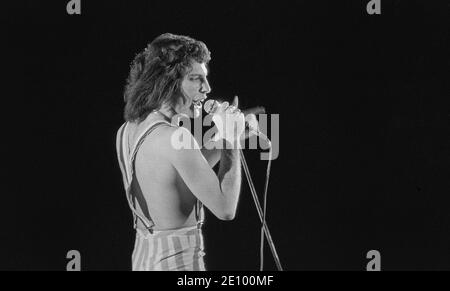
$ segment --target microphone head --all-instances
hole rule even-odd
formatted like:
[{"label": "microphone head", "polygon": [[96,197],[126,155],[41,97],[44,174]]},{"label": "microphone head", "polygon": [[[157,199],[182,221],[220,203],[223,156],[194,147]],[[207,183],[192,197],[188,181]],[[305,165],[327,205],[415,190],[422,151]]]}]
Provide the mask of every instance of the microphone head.
[{"label": "microphone head", "polygon": [[[264,107],[262,106],[257,106],[259,107],[255,107],[243,110],[242,112],[245,116],[251,114],[259,115],[260,114],[264,114],[266,111]],[[219,102],[213,99],[207,99],[203,105],[203,108],[206,113],[210,114],[215,107],[216,105],[216,102],[220,104]]]},{"label": "microphone head", "polygon": [[205,112],[210,113],[214,107],[214,105],[216,101],[212,99],[208,99],[204,104],[203,107],[205,111]]}]

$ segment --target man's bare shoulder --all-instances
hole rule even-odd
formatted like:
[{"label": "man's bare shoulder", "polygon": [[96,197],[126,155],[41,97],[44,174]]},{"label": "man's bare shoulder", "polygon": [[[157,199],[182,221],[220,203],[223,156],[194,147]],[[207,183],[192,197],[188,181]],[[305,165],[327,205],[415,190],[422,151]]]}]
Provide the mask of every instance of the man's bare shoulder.
[{"label": "man's bare shoulder", "polygon": [[145,149],[145,151],[150,151],[154,152],[172,154],[177,151],[181,148],[186,148],[185,144],[192,144],[195,140],[190,131],[183,127],[173,126],[167,124],[167,125],[158,126],[146,139],[142,145]]}]

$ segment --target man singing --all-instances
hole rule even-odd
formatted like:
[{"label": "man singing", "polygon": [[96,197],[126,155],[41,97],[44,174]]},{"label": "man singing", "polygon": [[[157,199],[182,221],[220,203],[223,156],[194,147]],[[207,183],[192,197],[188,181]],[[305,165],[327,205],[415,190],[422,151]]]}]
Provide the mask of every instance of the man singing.
[{"label": "man singing", "polygon": [[[244,131],[244,116],[238,108],[238,100],[236,96],[232,105],[217,102],[213,113],[213,121],[219,121],[223,126],[218,127],[216,142],[220,142],[223,147],[212,149],[200,148],[197,142],[188,130],[171,122],[173,117],[181,114],[192,118],[199,117],[203,103],[211,89],[207,79],[207,66],[210,59],[210,53],[205,44],[189,37],[170,34],[163,34],[151,42],[146,49],[138,54],[132,63],[124,94],[125,104],[124,117],[126,122],[118,131],[116,144],[118,157],[128,202],[133,214],[136,237],[132,260],[132,270],[205,270],[203,258],[205,253],[201,228],[204,216],[203,205],[221,220],[232,220],[235,216],[241,185],[240,154],[236,146]],[[192,140],[188,143],[196,145],[190,149],[176,149],[172,143],[172,136],[181,132]],[[212,169],[220,160],[218,175]]]}]

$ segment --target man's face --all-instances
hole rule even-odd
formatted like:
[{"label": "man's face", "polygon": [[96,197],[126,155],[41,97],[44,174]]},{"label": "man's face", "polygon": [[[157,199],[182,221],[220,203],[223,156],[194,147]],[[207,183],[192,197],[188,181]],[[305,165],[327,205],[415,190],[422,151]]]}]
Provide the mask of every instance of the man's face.
[{"label": "man's face", "polygon": [[187,101],[184,105],[181,101],[176,107],[177,114],[178,113],[186,114],[190,118],[194,118],[199,117],[202,109],[202,102],[208,97],[205,95],[212,91],[207,80],[207,69],[204,63],[201,64],[197,62],[193,61],[192,63],[192,67],[188,74],[184,78],[181,86],[187,100]]}]

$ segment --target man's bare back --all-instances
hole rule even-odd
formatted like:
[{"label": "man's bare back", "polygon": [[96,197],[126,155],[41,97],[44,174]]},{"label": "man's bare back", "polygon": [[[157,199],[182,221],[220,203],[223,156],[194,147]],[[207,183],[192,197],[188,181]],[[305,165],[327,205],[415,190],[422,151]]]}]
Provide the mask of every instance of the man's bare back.
[{"label": "man's bare back", "polygon": [[[140,201],[147,204],[149,214],[155,225],[154,230],[163,230],[174,229],[196,225],[196,207],[197,199],[188,188],[174,167],[167,158],[168,150],[170,146],[170,135],[174,130],[168,125],[163,125],[157,127],[144,141],[136,155],[135,169],[138,185],[133,185],[140,188],[141,192],[146,201]],[[158,114],[150,114],[147,119],[139,124],[135,123],[130,123],[128,129],[128,146],[131,148],[135,143],[137,139],[150,124],[160,121],[166,120]],[[145,227],[139,219],[137,227],[145,231]],[[142,214],[142,209],[137,205],[138,211]]]}]

